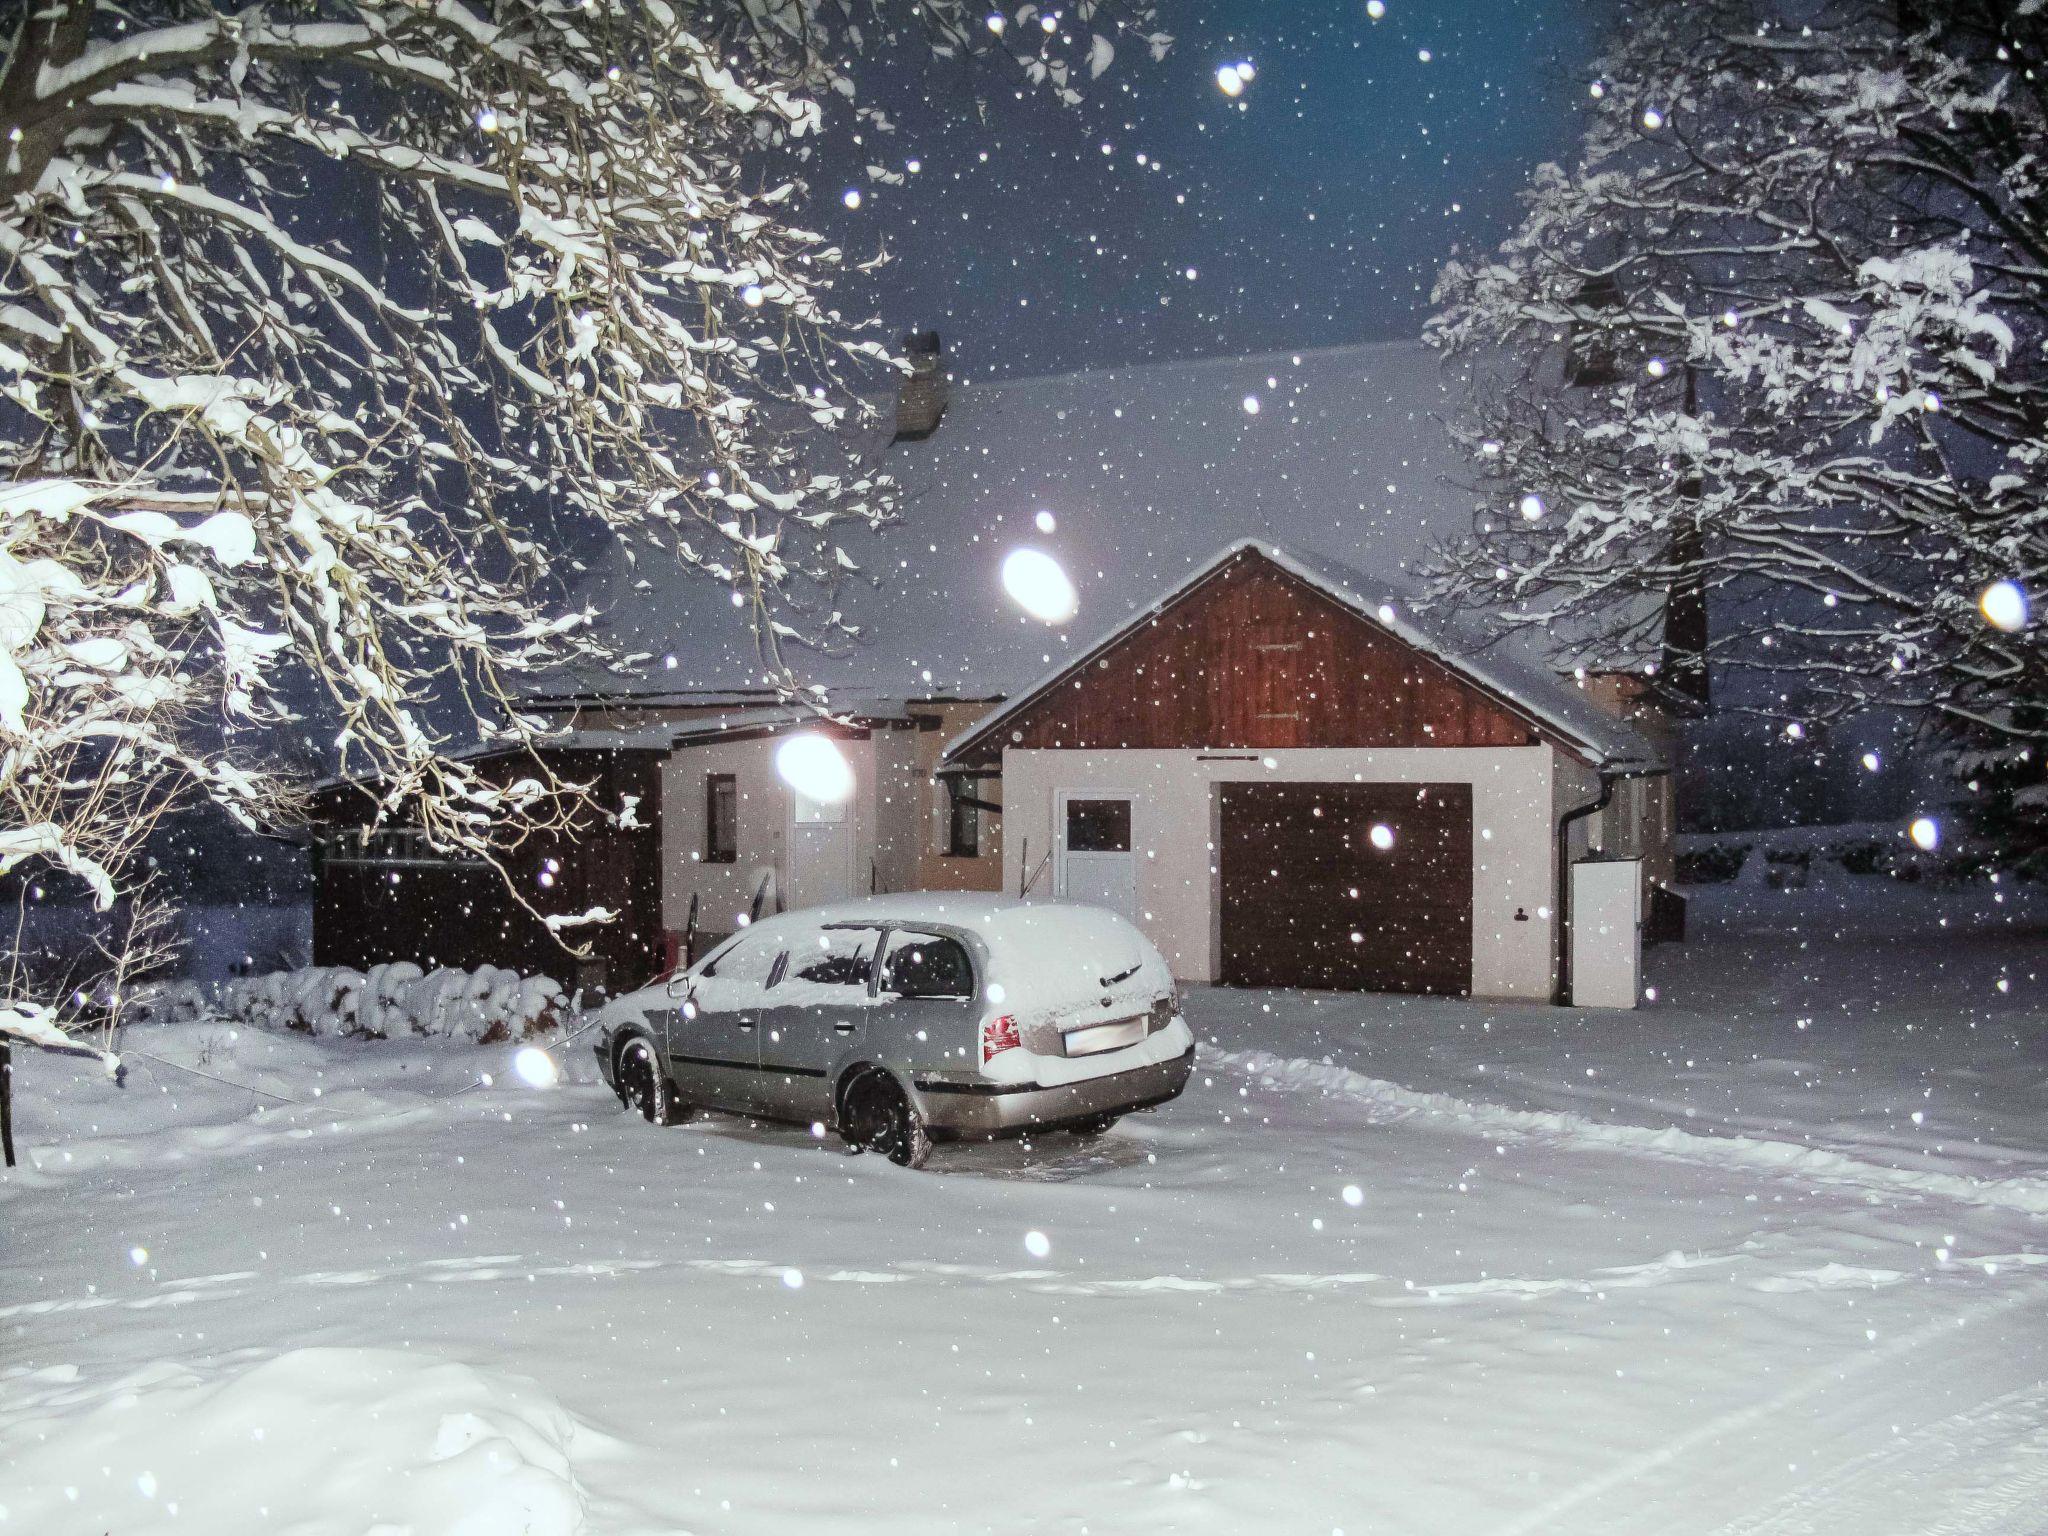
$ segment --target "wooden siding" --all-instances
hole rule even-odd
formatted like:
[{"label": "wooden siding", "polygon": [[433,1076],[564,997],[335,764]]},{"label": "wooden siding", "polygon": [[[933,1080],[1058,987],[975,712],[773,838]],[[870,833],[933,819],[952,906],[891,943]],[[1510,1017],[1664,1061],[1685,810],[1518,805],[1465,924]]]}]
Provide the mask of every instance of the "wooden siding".
[{"label": "wooden siding", "polygon": [[1263,556],[1248,552],[1063,678],[1005,723],[973,754],[993,756],[1008,747],[1080,749],[1508,747],[1540,740],[1532,726],[1453,669],[1344,607]]},{"label": "wooden siding", "polygon": [[[579,961],[516,899],[497,870],[481,865],[353,853],[342,839],[326,857],[315,849],[314,964],[364,968],[390,960],[468,969],[489,965],[552,976],[566,986],[602,985],[615,995],[650,980],[662,966],[665,947],[660,908],[659,756],[645,752],[575,750],[542,753],[551,768],[567,781],[588,782],[596,805],[616,811],[625,795],[638,795],[638,829],[591,823],[568,833],[535,838],[508,858],[509,874],[544,912],[579,913],[600,905],[620,914],[614,923],[579,928],[570,936],[591,946],[592,955]],[[370,803],[361,790],[346,787],[326,791],[316,799],[316,820],[329,831],[359,825]],[[530,759],[508,754],[497,777],[514,778],[533,771]],[[558,865],[545,888],[539,882],[549,859]]]}]

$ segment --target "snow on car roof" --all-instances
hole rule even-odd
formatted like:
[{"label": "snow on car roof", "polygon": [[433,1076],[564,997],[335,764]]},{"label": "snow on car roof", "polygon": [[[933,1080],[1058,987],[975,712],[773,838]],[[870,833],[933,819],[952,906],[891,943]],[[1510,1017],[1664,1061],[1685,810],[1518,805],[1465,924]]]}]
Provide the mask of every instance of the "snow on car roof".
[{"label": "snow on car roof", "polygon": [[[1412,587],[1434,544],[1469,533],[1481,497],[1462,485],[1470,471],[1441,424],[1456,404],[1436,356],[1417,342],[1396,342],[1136,366],[956,387],[946,416],[930,439],[886,448],[878,464],[903,484],[902,519],[877,534],[845,524],[827,531],[859,569],[813,600],[863,629],[862,642],[836,656],[784,642],[784,653],[803,681],[843,693],[980,698],[1013,694],[1200,570],[1232,538],[1262,539],[1295,555]],[[619,643],[655,658],[645,675],[554,681],[552,690],[626,697],[690,690],[738,690],[768,683],[743,619],[722,586],[678,568],[654,572],[645,559],[598,570],[585,590]],[[1001,561],[1020,546],[1052,554],[1078,589],[1079,611],[1069,623],[1052,627],[1024,615],[1003,591]],[[1514,639],[1531,671],[1546,668],[1525,639]]]}]

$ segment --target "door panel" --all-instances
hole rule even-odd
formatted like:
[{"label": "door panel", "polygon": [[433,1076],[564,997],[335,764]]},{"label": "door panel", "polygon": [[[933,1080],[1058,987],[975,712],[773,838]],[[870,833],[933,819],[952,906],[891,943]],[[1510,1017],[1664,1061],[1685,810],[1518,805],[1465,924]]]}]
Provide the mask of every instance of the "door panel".
[{"label": "door panel", "polygon": [[966,947],[958,939],[910,930],[894,930],[889,934],[878,988],[883,1002],[876,1015],[868,1047],[908,1064],[914,1071],[933,1070],[957,1072],[979,1066],[979,1021],[983,1010],[977,977]]},{"label": "door panel", "polygon": [[1470,989],[1472,896],[1471,786],[1452,784],[1261,784],[1221,786],[1222,980],[1234,984],[1463,995]]},{"label": "door panel", "polygon": [[769,1007],[760,1036],[760,1092],[765,1112],[795,1120],[830,1120],[829,1069],[861,1034],[877,1008],[872,991],[874,964],[882,935],[877,928],[835,926],[802,936],[793,943],[783,976],[768,994]]},{"label": "door panel", "polygon": [[768,984],[784,954],[784,943],[780,933],[745,936],[692,979],[685,1005],[673,1018],[667,1038],[670,1064],[681,1098],[693,1104],[751,1114],[760,1108],[759,1033],[767,1008]]},{"label": "door panel", "polygon": [[851,802],[845,801],[833,803],[815,802],[792,790],[786,905],[791,909],[809,908],[847,899],[854,894]]},{"label": "door panel", "polygon": [[1134,807],[1130,796],[1110,793],[1062,794],[1059,809],[1061,825],[1060,893],[1066,900],[1105,908],[1135,920],[1137,916],[1136,867],[1132,828]]}]

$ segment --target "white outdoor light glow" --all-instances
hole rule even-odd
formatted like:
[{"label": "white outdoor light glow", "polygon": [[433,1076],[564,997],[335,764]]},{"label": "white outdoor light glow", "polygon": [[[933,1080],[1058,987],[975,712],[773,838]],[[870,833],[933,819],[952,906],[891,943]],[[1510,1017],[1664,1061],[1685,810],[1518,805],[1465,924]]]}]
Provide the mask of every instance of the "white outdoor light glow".
[{"label": "white outdoor light glow", "polygon": [[1985,588],[1979,599],[1980,612],[1993,627],[2005,632],[2015,632],[2024,627],[2028,619],[2028,603],[2024,591],[2015,583],[2009,580],[2000,580]]},{"label": "white outdoor light glow", "polygon": [[560,1080],[560,1067],[549,1052],[539,1047],[528,1045],[515,1052],[513,1063],[516,1074],[531,1087],[543,1089],[555,1086]]},{"label": "white outdoor light glow", "polygon": [[1005,557],[1001,571],[1002,584],[1008,595],[1031,616],[1047,624],[1063,623],[1072,618],[1078,609],[1078,596],[1073,584],[1057,560],[1041,550],[1026,547],[1015,549]]},{"label": "white outdoor light glow", "polygon": [[809,732],[800,732],[784,740],[775,753],[776,772],[790,787],[811,801],[822,804],[839,804],[851,797],[855,787],[853,770],[835,744],[824,736]]},{"label": "white outdoor light glow", "polygon": [[1940,845],[1940,825],[1932,818],[1923,816],[1915,819],[1908,828],[1910,838],[1916,847],[1924,851],[1933,851]]},{"label": "white outdoor light glow", "polygon": [[1370,828],[1369,839],[1374,847],[1383,851],[1390,849],[1394,845],[1395,838],[1393,830],[1385,824],[1376,823]]}]

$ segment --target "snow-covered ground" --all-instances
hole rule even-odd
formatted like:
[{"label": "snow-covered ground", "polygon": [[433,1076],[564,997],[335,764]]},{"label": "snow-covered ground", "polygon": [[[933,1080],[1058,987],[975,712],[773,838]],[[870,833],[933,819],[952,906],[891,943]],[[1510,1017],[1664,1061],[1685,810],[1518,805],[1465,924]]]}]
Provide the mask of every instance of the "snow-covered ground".
[{"label": "snow-covered ground", "polygon": [[[1188,1002],[1205,1050],[1187,1097],[1097,1143],[943,1149],[924,1174],[727,1119],[658,1132],[619,1111],[573,1048],[575,1081],[547,1093],[498,1082],[456,1094],[504,1048],[312,1040],[199,1023],[132,1033],[125,1090],[48,1056],[22,1063],[20,1136],[32,1165],[0,1181],[0,1532],[574,1533],[870,1531],[1613,1533],[2031,1533],[2048,1529],[2048,937],[2042,905],[1819,876],[1809,890],[1773,893],[1751,878],[1695,899],[1693,945],[1656,955],[1657,1005],[1629,1016],[1444,1001],[1196,991]],[[298,1100],[276,1103],[143,1059],[142,1051]]]}]

